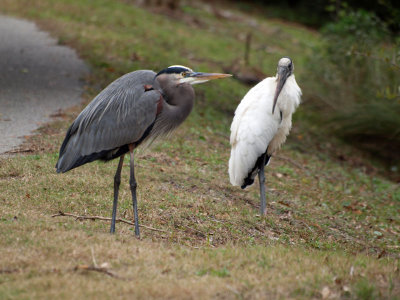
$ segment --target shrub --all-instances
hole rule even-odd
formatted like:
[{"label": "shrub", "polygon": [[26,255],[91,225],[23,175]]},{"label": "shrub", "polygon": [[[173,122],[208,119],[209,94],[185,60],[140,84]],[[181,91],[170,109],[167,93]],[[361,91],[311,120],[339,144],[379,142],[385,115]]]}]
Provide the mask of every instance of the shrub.
[{"label": "shrub", "polygon": [[356,146],[367,150],[384,159],[391,164],[399,164],[400,148],[400,41],[393,40],[385,24],[372,13],[360,10],[355,12],[343,10],[339,13],[337,22],[328,24],[322,30],[324,43],[314,50],[314,54],[309,60],[310,73],[313,83],[308,87],[311,91],[309,106],[317,113],[319,121],[324,122],[333,132]]}]

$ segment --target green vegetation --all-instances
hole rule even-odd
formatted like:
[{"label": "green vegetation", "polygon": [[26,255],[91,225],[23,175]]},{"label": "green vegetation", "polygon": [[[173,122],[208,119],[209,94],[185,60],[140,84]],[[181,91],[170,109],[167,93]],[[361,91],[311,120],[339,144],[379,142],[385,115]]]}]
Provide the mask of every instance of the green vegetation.
[{"label": "green vegetation", "polygon": [[[234,109],[249,87],[229,78],[196,87],[196,108],[189,118],[171,138],[137,154],[137,167],[139,210],[142,224],[160,231],[142,228],[142,240],[134,239],[133,226],[118,223],[116,236],[108,235],[109,223],[52,216],[60,211],[81,215],[110,216],[112,204],[112,181],[117,162],[89,164],[62,175],[56,174],[54,169],[58,149],[68,126],[82,107],[66,110],[61,120],[46,126],[24,146],[34,153],[0,160],[0,248],[0,299],[27,298],[183,298],[308,299],[312,298],[395,299],[400,296],[399,255],[400,251],[399,186],[377,174],[380,167],[363,159],[363,154],[341,142],[317,132],[320,126],[308,121],[309,113],[302,107],[297,114],[291,137],[285,147],[271,163],[267,170],[268,216],[258,216],[258,186],[243,191],[229,185],[227,173],[229,150],[229,127]],[[230,7],[232,14],[224,17],[204,4],[184,4],[183,12],[156,14],[129,1],[49,0],[0,0],[4,12],[34,20],[59,39],[60,43],[73,46],[92,68],[84,97],[87,102],[112,80],[134,69],[148,68],[156,70],[178,63],[203,71],[221,71],[227,66],[242,61],[246,33],[253,32],[251,63],[272,74],[281,55],[290,55],[296,64],[296,77],[305,94],[305,104],[311,102],[309,88],[313,79],[308,76],[310,48],[323,44],[318,34],[303,28],[265,19],[259,15],[251,16]],[[119,216],[132,221],[131,201],[128,185],[129,168],[126,161],[122,174]]]},{"label": "green vegetation", "polygon": [[[264,0],[255,0],[257,1],[247,2],[239,1],[241,9],[249,12],[253,12],[261,9],[266,16],[270,17],[279,18],[307,25],[316,28],[320,28],[325,25],[332,22],[337,21],[337,12],[345,8],[351,8],[355,10],[362,10],[368,12],[375,12],[381,19],[385,20],[385,22],[394,33],[400,31],[400,5],[398,1],[394,0],[367,1],[359,0],[331,0],[327,1],[321,0],[282,0],[278,1]],[[258,8],[254,3],[260,4]]]},{"label": "green vegetation", "polygon": [[373,14],[362,10],[354,11],[345,8],[339,12],[339,18],[337,22],[326,25],[323,29],[324,43],[315,49],[315,54],[310,57],[310,76],[314,81],[311,86],[313,91],[311,105],[319,121],[335,134],[354,145],[371,152],[373,156],[379,158],[395,171],[394,177],[398,178],[399,174],[397,170],[400,166],[400,155],[398,150],[400,146],[400,89],[400,40],[392,39],[386,25]]}]

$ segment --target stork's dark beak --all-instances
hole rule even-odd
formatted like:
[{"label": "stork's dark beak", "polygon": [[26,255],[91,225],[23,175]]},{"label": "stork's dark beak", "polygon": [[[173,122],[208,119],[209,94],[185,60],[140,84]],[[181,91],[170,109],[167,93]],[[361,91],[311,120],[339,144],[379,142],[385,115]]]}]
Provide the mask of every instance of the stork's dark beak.
[{"label": "stork's dark beak", "polygon": [[272,114],[274,114],[275,107],[277,102],[277,100],[284,85],[287,79],[290,75],[290,71],[288,67],[283,67],[279,66],[278,69],[277,80],[277,84],[274,97],[273,103]]}]

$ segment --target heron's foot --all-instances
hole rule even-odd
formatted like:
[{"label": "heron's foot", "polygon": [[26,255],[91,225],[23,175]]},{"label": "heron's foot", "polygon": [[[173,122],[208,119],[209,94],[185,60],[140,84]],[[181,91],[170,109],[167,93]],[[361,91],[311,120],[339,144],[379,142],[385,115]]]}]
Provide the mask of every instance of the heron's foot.
[{"label": "heron's foot", "polygon": [[134,224],[135,228],[134,226],[135,230],[135,237],[140,240],[140,232],[139,225],[139,221],[140,220],[136,219],[134,221],[135,226]]},{"label": "heron's foot", "polygon": [[140,232],[136,232],[136,229],[135,232],[135,237],[140,240],[141,239]]}]

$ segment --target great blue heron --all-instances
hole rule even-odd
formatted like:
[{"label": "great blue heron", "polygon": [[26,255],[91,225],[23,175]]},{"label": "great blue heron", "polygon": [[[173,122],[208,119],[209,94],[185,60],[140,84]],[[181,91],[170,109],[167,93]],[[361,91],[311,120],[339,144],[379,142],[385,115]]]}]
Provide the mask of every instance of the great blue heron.
[{"label": "great blue heron", "polygon": [[285,141],[292,124],[292,115],[300,103],[301,94],[301,90],[296,81],[293,73],[294,69],[292,59],[285,57],[279,60],[276,76],[266,78],[250,90],[241,101],[235,112],[235,116],[231,125],[231,131],[230,142],[232,147],[229,163],[229,173],[231,184],[235,186],[239,186],[243,189],[253,184],[256,176],[258,173],[260,188],[260,210],[262,215],[266,214],[265,181],[264,166],[268,164],[273,153],[278,150]]},{"label": "great blue heron", "polygon": [[134,149],[145,141],[150,142],[159,137],[168,134],[185,120],[193,108],[195,95],[194,90],[191,85],[205,82],[209,80],[231,76],[227,74],[195,72],[189,68],[175,64],[157,73],[150,70],[140,70],[129,73],[117,79],[96,96],[78,116],[68,130],[65,138],[60,149],[59,157],[56,167],[58,172],[65,172],[82,165],[97,160],[107,161],[120,157],[114,180],[114,198],[110,233],[115,233],[115,226],[121,171],[125,154],[130,151],[130,187],[132,195],[136,237],[140,237],[136,192],[137,185],[134,173]]}]

